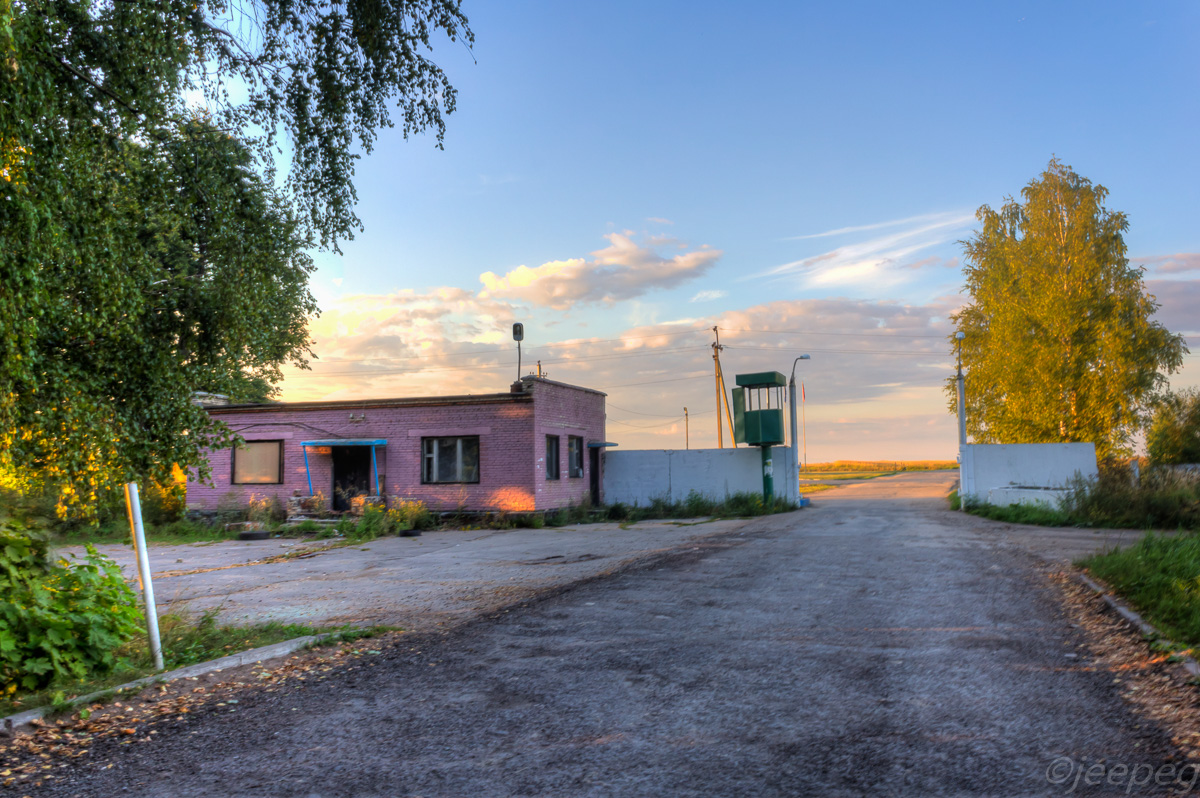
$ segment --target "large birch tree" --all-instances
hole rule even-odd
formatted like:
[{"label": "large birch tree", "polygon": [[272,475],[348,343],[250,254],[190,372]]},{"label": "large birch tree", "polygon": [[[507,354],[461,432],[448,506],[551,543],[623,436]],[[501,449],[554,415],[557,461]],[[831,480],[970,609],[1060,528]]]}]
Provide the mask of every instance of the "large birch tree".
[{"label": "large birch tree", "polygon": [[[1125,214],[1104,207],[1107,191],[1055,159],[1041,176],[1022,189],[1021,203],[1010,197],[998,211],[983,205],[976,214],[981,228],[964,243],[967,305],[952,316],[956,330],[965,333],[961,353],[966,379],[967,424],[969,435],[979,443],[1094,442],[1100,458],[1129,453],[1131,438],[1144,419],[1155,392],[1166,385],[1166,374],[1178,369],[1187,350],[1183,337],[1170,332],[1152,318],[1159,304],[1145,289],[1142,269],[1129,264],[1124,236],[1129,224]],[[955,388],[952,379],[946,384],[952,413],[955,407]]]}]

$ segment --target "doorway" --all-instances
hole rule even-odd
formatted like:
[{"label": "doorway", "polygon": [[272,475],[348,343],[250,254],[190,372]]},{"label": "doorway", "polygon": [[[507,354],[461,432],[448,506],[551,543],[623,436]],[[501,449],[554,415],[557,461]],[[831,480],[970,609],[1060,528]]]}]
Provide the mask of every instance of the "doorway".
[{"label": "doorway", "polygon": [[594,447],[589,449],[590,500],[593,507],[600,507],[601,494],[600,455],[601,449]]},{"label": "doorway", "polygon": [[332,450],[332,465],[333,485],[331,506],[334,511],[345,512],[351,510],[351,501],[355,496],[370,494],[372,483],[372,466],[370,446],[334,446]]}]

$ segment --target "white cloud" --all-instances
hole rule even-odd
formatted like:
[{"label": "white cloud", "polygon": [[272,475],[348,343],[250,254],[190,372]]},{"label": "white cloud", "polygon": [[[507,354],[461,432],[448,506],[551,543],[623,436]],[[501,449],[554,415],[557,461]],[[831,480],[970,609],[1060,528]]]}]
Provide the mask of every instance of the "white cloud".
[{"label": "white cloud", "polygon": [[909,262],[910,257],[923,250],[955,240],[975,217],[965,214],[934,214],[855,228],[846,228],[806,237],[807,238],[901,226],[900,230],[881,235],[777,266],[757,276],[782,277],[797,276],[805,288],[846,289],[877,291],[912,281],[914,272],[935,261],[927,257],[914,263]]},{"label": "white cloud", "polygon": [[606,235],[610,245],[591,253],[592,257],[552,261],[533,268],[522,265],[501,276],[491,271],[479,275],[484,288],[480,298],[509,298],[563,311],[579,304],[613,303],[638,297],[652,290],[671,288],[701,276],[711,269],[722,255],[721,251],[702,246],[667,257],[658,254],[656,246],[679,243],[672,240],[657,239],[649,245],[637,243],[628,231]]},{"label": "white cloud", "polygon": [[728,296],[728,291],[717,289],[711,289],[698,292],[688,301],[693,302],[704,302],[719,299]]},{"label": "white cloud", "polygon": [[901,225],[911,225],[915,224],[922,225],[932,221],[944,220],[948,218],[959,218],[962,214],[927,214],[865,225],[843,227],[818,233],[788,237],[783,240],[806,240],[819,238],[839,236],[854,233],[870,231]]}]

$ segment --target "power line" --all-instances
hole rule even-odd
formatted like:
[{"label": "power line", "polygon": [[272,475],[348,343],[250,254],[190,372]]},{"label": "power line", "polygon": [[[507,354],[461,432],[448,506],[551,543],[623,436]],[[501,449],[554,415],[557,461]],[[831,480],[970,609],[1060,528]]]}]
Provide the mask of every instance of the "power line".
[{"label": "power line", "polygon": [[[406,355],[390,357],[332,358],[315,358],[322,362],[358,362],[407,360],[449,357],[512,351],[508,346],[495,347],[459,352],[440,353],[420,355]],[[669,337],[689,334],[706,333],[708,330],[685,330],[681,331],[660,333],[652,335],[623,337],[615,339],[578,340],[541,344],[529,348],[532,350],[573,346],[582,346],[598,344],[616,343],[662,337]]]},{"label": "power line", "polygon": [[[327,371],[295,374],[288,378],[323,378],[339,376],[361,377],[370,377],[390,375],[462,371],[488,371],[503,368],[508,368],[510,364],[478,364],[465,366],[451,366],[439,368],[431,368],[343,371],[339,372]],[[658,350],[561,358],[541,361],[546,365],[557,365],[650,356],[677,352],[706,350],[708,345],[656,349]]]}]

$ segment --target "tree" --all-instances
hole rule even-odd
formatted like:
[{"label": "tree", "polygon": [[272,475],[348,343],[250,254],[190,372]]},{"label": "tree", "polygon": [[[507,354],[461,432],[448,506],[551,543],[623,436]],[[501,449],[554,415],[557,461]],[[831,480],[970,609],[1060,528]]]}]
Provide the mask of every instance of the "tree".
[{"label": "tree", "polygon": [[[444,113],[453,110],[455,94],[443,72],[424,55],[435,32],[472,41],[457,0],[349,0],[341,4],[320,0],[0,0],[0,473],[62,491],[62,509],[89,509],[108,488],[133,478],[167,481],[172,464],[202,467],[200,448],[228,444],[229,434],[190,400],[194,391],[263,397],[279,380],[283,363],[304,364],[308,354],[307,320],[317,309],[307,286],[313,242],[334,247],[360,227],[353,212],[355,147],[369,152],[378,128],[393,124],[389,103],[394,100],[405,134],[432,129],[441,143]],[[285,180],[276,181],[274,158],[284,137],[293,150]],[[196,110],[199,95],[208,98],[206,110]]]},{"label": "tree", "polygon": [[1200,463],[1200,390],[1194,388],[1181,392],[1168,393],[1155,404],[1146,437],[1147,452],[1151,461],[1156,464],[1172,465]]},{"label": "tree", "polygon": [[[1103,206],[1108,192],[1054,159],[1043,174],[1023,188],[1021,204],[1010,197],[998,213],[985,205],[976,214],[982,228],[964,243],[966,286],[971,301],[951,318],[964,336],[961,353],[966,377],[967,427],[976,442],[990,443],[1093,442],[1101,458],[1127,452],[1131,435],[1139,426],[1155,390],[1165,385],[1165,375],[1178,369],[1187,350],[1184,340],[1151,319],[1159,304],[1145,290],[1141,269],[1129,266],[1123,234],[1129,226],[1125,215]],[[951,413],[956,409],[954,379],[947,382]]]}]

